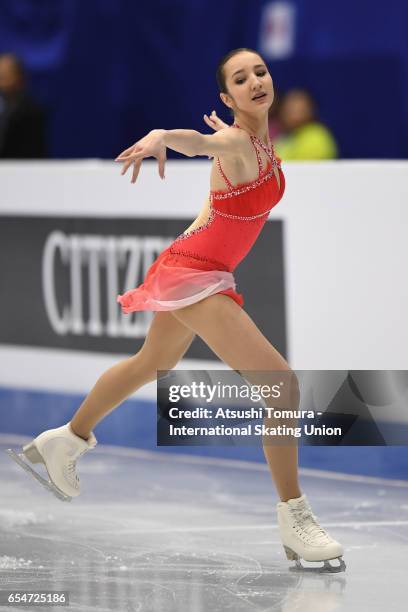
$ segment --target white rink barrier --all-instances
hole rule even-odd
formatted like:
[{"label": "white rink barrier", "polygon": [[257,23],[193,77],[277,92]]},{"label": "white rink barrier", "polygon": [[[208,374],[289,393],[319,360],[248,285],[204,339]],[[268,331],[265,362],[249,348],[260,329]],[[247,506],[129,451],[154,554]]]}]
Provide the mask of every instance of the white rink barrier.
[{"label": "white rink barrier", "polygon": [[[375,369],[408,369],[408,327],[406,323],[408,308],[408,292],[405,274],[408,251],[406,232],[408,225],[408,161],[334,161],[330,162],[292,162],[283,164],[286,180],[286,191],[283,199],[270,214],[270,220],[282,219],[284,236],[284,278],[289,362],[294,369]],[[156,160],[145,160],[135,186],[130,183],[130,176],[120,177],[120,165],[113,162],[96,160],[72,161],[0,162],[0,217],[62,217],[106,219],[134,219],[137,227],[137,219],[195,219],[208,194],[210,161],[195,160],[167,161],[165,181],[160,179]],[[26,346],[0,345],[0,385],[64,388],[64,373],[69,369],[78,391],[89,389],[101,367],[116,361],[118,354],[100,356],[92,351],[61,350],[33,347],[28,341]],[[183,368],[226,367],[221,364],[190,360]],[[2,274],[1,288],[2,300],[12,300]],[[8,253],[1,249],[1,268],[8,269]],[[24,368],[17,368],[17,363],[24,363]]]}]

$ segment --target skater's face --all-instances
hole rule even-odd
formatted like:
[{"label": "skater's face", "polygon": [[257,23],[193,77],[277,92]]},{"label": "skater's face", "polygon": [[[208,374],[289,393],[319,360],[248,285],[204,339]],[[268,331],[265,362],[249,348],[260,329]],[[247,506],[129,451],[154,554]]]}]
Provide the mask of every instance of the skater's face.
[{"label": "skater's face", "polygon": [[[239,111],[254,115],[267,114],[269,109],[273,102],[274,96],[274,91],[272,78],[264,62],[260,56],[251,52],[242,52],[235,55],[226,62],[223,68],[225,77],[225,81],[228,93],[221,93],[220,95],[223,102],[235,112]],[[258,99],[253,99],[262,92],[264,96]]]}]

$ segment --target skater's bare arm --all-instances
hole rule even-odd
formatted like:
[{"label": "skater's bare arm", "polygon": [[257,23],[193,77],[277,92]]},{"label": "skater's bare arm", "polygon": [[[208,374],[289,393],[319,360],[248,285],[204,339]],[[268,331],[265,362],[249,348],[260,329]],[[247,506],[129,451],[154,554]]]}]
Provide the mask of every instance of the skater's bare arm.
[{"label": "skater's bare arm", "polygon": [[162,130],[164,142],[166,146],[189,157],[202,156],[214,156],[239,153],[243,151],[244,141],[241,134],[236,130],[231,130],[224,128],[213,134],[203,134],[194,130],[177,129],[173,130]]},{"label": "skater's bare arm", "polygon": [[[241,143],[240,134],[232,133],[226,139],[224,134],[220,137],[214,139],[212,135],[204,135],[193,130],[174,130],[170,131],[165,131],[166,135],[165,138],[166,146],[184,154],[188,156],[203,155],[207,155],[210,157],[227,152],[231,149],[231,145],[240,147]],[[204,121],[216,132],[224,129],[230,127],[227,123],[223,122],[217,115],[214,109],[209,117],[204,113]],[[186,144],[191,147],[192,152],[184,152]]]},{"label": "skater's bare arm", "polygon": [[182,129],[170,130],[159,129],[150,131],[146,136],[124,151],[115,160],[123,163],[122,175],[126,173],[129,167],[134,164],[131,182],[135,182],[139,173],[142,160],[147,157],[157,157],[160,177],[164,179],[164,170],[166,159],[166,146],[189,157],[204,155],[208,156],[239,155],[244,151],[245,140],[240,131],[224,128],[211,135],[206,135],[194,130],[186,130]]}]

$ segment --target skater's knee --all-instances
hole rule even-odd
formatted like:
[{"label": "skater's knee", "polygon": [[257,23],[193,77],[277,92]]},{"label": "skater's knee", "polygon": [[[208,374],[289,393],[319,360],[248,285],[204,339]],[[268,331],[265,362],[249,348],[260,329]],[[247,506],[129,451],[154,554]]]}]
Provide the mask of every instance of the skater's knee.
[{"label": "skater's knee", "polygon": [[238,373],[251,384],[263,389],[266,394],[267,399],[266,403],[270,408],[295,410],[299,408],[300,396],[299,382],[295,372],[289,368],[281,368],[271,369],[242,370]]},{"label": "skater's knee", "polygon": [[172,354],[168,351],[162,353],[158,350],[154,351],[150,350],[145,344],[133,358],[135,365],[139,373],[143,372],[146,377],[153,380],[157,377],[157,370],[170,370],[176,367],[176,366],[179,361],[179,357]]},{"label": "skater's knee", "polygon": [[292,410],[296,410],[299,406],[300,402],[300,390],[299,381],[295,372],[289,368],[284,371],[284,378],[286,387],[284,392],[282,396],[282,403],[284,408],[288,408]]}]

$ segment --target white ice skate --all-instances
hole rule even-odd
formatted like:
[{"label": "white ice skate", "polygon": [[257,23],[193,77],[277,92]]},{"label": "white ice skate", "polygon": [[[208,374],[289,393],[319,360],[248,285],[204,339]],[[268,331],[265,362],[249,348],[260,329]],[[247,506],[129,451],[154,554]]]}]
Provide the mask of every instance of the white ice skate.
[{"label": "white ice skate", "polygon": [[[296,562],[295,566],[290,569],[319,572],[338,572],[345,571],[346,566],[342,558],[344,548],[328,534],[318,523],[304,494],[300,497],[277,503],[278,524],[281,538],[287,558]],[[322,566],[306,567],[301,564],[300,559],[310,562],[324,561]],[[331,565],[328,560],[339,559],[339,565]]]},{"label": "white ice skate", "polygon": [[[69,423],[58,428],[47,430],[42,433],[22,449],[22,453],[17,453],[11,449],[6,450],[7,454],[19,465],[29,473],[47,489],[53,493],[57,498],[63,501],[71,501],[73,497],[77,497],[80,493],[80,485],[79,478],[76,473],[76,462],[79,457],[88,450],[96,446],[97,441],[92,431],[89,439],[85,440],[73,433]],[[50,479],[44,478],[27,463],[25,459],[32,463],[43,463]]]}]

